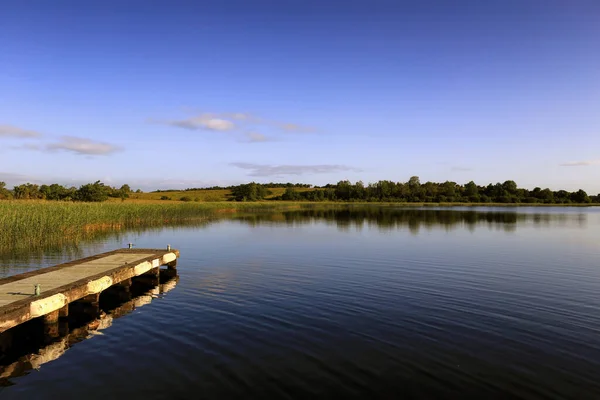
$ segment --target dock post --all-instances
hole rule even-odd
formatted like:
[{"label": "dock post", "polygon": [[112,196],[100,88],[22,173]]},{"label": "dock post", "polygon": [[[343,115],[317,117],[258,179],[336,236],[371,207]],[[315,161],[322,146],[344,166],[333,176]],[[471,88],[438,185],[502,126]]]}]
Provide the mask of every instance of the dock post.
[{"label": "dock post", "polygon": [[115,285],[116,286],[121,290],[129,292],[132,284],[132,281],[131,277],[120,282]]},{"label": "dock post", "polygon": [[175,270],[177,267],[177,260],[173,260],[175,261],[172,261],[166,264],[167,268],[171,270]]},{"label": "dock post", "polygon": [[76,301],[83,305],[83,313],[94,317],[100,314],[100,309],[99,302],[100,293],[91,294],[84,297]]},{"label": "dock post", "polygon": [[127,301],[131,299],[131,290],[132,280],[133,279],[129,278],[122,281],[115,285],[114,286],[113,293],[115,293],[117,297],[120,301]]},{"label": "dock post", "polygon": [[147,272],[135,278],[137,281],[143,284],[151,286],[155,286],[159,284],[160,278],[160,267],[156,267],[151,269]]},{"label": "dock post", "polygon": [[58,310],[59,312],[59,317],[61,318],[65,318],[69,316],[69,306],[67,303],[65,306]]},{"label": "dock post", "polygon": [[44,335],[53,338],[59,337],[59,314],[61,313],[57,310],[47,314],[43,316],[44,330]]}]

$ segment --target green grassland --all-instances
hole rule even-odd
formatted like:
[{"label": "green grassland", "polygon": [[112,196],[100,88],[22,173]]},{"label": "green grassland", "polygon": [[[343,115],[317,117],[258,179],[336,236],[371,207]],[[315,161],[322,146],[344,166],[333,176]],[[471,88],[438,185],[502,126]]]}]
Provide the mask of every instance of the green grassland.
[{"label": "green grassland", "polygon": [[[203,190],[162,191],[143,193],[131,193],[129,198],[130,200],[175,201],[180,201],[184,198],[189,201],[204,202],[222,202],[231,200],[231,190],[227,189],[201,189]],[[270,194],[264,198],[268,200],[281,195],[284,193],[286,188],[268,188]],[[301,187],[295,188],[298,192],[311,191],[315,189],[311,188],[304,188]],[[110,199],[113,201],[121,201],[118,199]],[[164,200],[160,198],[169,198]]]}]

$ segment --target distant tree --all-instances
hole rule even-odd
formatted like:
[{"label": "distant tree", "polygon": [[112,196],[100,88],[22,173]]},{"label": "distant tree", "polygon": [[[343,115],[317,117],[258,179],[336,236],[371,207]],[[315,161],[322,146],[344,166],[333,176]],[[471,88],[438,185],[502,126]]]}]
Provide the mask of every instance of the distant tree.
[{"label": "distant tree", "polygon": [[420,180],[418,176],[413,176],[409,179],[408,184],[408,186],[412,189],[414,189],[418,187],[420,187]]},{"label": "distant tree", "polygon": [[187,196],[184,196],[180,198],[180,201],[187,202],[191,202],[193,199],[191,197]]},{"label": "distant tree", "polygon": [[511,180],[507,180],[502,184],[502,188],[510,195],[515,195],[517,192],[517,186],[516,182]]},{"label": "distant tree", "polygon": [[261,200],[271,193],[265,186],[252,182],[250,183],[236,186],[231,189],[232,196],[235,201],[256,201]]},{"label": "distant tree", "polygon": [[99,181],[94,182],[96,183],[91,183],[81,186],[77,191],[76,196],[76,200],[80,201],[89,202],[100,202],[104,201],[108,199],[111,188],[105,185]]},{"label": "distant tree", "polygon": [[358,181],[352,186],[351,197],[353,199],[360,200],[364,200],[366,195],[366,189],[363,182],[362,181]]},{"label": "distant tree", "polygon": [[301,198],[300,194],[298,192],[295,188],[290,185],[286,188],[285,192],[281,195],[282,200],[295,201],[300,200]]},{"label": "distant tree", "polygon": [[442,193],[447,197],[448,201],[455,201],[455,198],[457,194],[457,185],[455,182],[447,181],[443,183],[442,188]]},{"label": "distant tree", "polygon": [[545,203],[554,203],[554,194],[550,189],[546,188],[546,189],[541,190],[539,194],[539,195],[535,197],[541,200]]},{"label": "distant tree", "polygon": [[589,197],[586,192],[581,189],[580,189],[576,192],[571,194],[571,200],[576,203],[589,203],[592,201]]},{"label": "distant tree", "polygon": [[408,191],[409,191],[408,196],[408,200],[411,201],[415,202],[422,201],[422,195],[423,193],[421,187],[420,180],[418,176],[412,176],[407,183]]},{"label": "distant tree", "polygon": [[71,188],[67,188],[61,185],[55,183],[50,185],[44,185],[40,186],[40,191],[45,199],[50,200],[70,200],[73,198],[75,189]]},{"label": "distant tree", "polygon": [[479,190],[476,184],[472,181],[471,181],[464,185],[464,196],[466,196],[469,201],[474,202],[478,202],[480,201]]},{"label": "distant tree", "polygon": [[12,198],[12,193],[7,189],[6,188],[6,183],[1,181],[0,182],[0,199],[8,199]]},{"label": "distant tree", "polygon": [[43,199],[44,197],[40,190],[39,185],[28,183],[26,183],[21,185],[15,186],[13,190],[14,197],[17,199]]}]

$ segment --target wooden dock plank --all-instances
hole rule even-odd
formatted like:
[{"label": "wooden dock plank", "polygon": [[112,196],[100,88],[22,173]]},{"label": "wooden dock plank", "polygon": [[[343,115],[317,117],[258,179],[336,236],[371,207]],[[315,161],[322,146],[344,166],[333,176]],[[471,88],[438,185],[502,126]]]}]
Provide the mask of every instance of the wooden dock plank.
[{"label": "wooden dock plank", "polygon": [[76,282],[89,276],[108,271],[126,263],[132,263],[144,259],[153,255],[152,253],[140,253],[136,254],[123,254],[113,255],[97,260],[86,262],[70,268],[44,273],[17,281],[8,283],[0,286],[0,307],[25,298],[31,298],[34,294],[34,285],[40,284],[42,293],[66,285]]},{"label": "wooden dock plank", "polygon": [[[71,302],[82,298],[88,295],[99,293],[107,288],[124,280],[144,274],[152,269],[175,261],[179,255],[178,250],[125,249],[106,253],[84,259],[2,279],[0,279],[0,332],[10,328],[28,320],[57,310]],[[35,287],[39,284],[42,292],[35,296]]]}]

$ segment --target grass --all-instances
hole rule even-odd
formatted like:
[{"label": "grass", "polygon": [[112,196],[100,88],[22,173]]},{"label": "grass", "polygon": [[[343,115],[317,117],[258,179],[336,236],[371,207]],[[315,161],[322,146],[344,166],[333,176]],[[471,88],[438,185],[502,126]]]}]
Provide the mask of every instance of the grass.
[{"label": "grass", "polygon": [[254,211],[284,209],[298,207],[297,203],[275,202],[244,203],[220,202],[197,203],[193,202],[137,201],[94,203],[82,203],[47,201],[0,201],[0,253],[71,244],[95,237],[104,232],[158,226],[180,225],[186,223],[200,223],[208,221],[220,215],[242,211],[252,212]]},{"label": "grass", "polygon": [[[204,190],[176,191],[147,192],[149,193],[132,193],[129,200],[159,201],[169,201],[167,200],[161,200],[161,197],[167,197],[172,201],[180,201],[181,198],[188,197],[194,201],[201,202],[222,202],[230,200],[231,195],[231,191],[227,189],[208,189]],[[271,194],[265,198],[270,199],[274,197],[282,195],[285,192],[286,188],[269,188]],[[298,192],[315,190],[312,188],[295,188]],[[112,201],[121,201],[118,199],[112,199]]]}]

